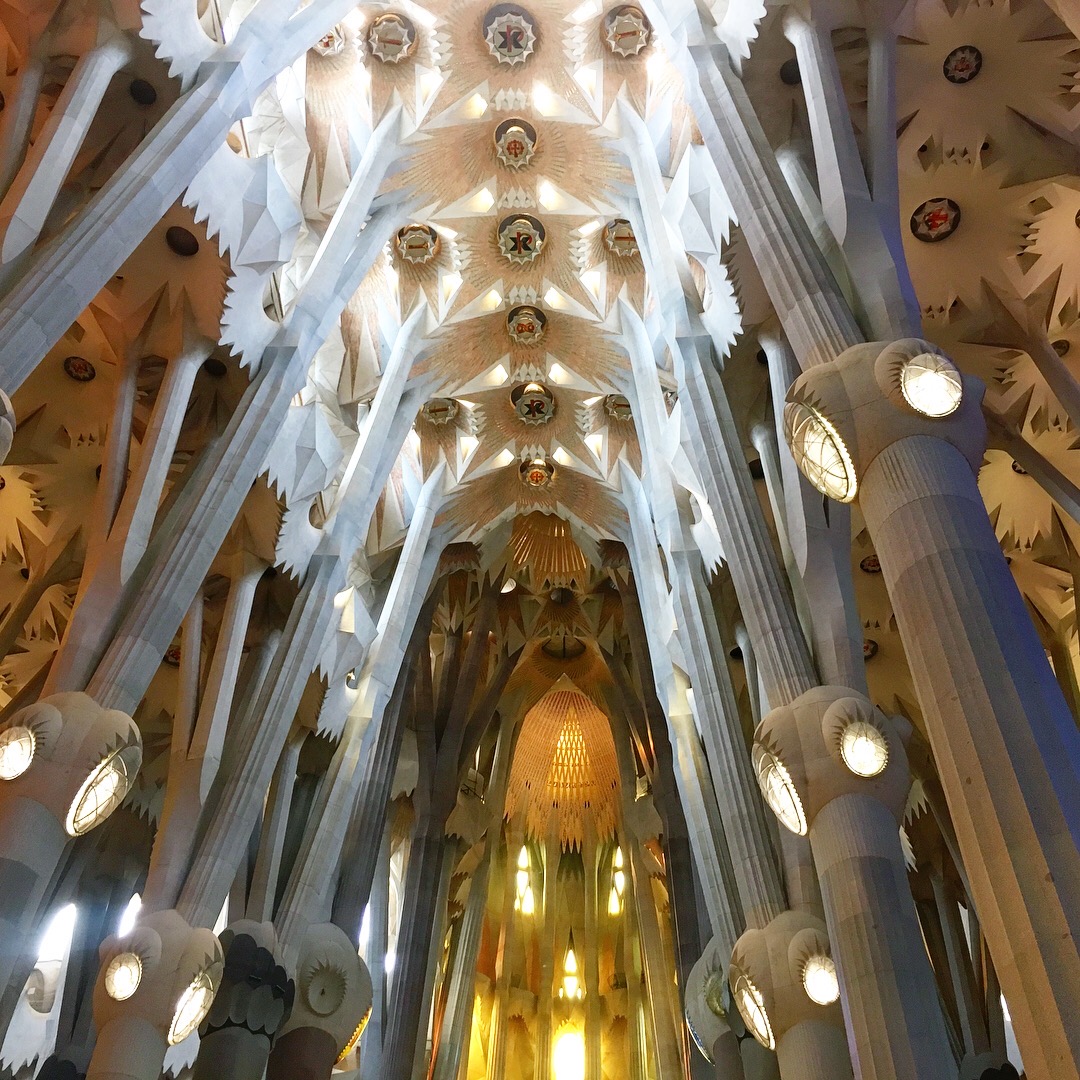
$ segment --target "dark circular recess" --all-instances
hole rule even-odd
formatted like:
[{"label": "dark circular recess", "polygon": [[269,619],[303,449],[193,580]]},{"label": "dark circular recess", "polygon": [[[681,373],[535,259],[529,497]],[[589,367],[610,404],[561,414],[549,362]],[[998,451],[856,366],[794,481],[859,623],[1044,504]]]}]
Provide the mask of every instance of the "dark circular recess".
[{"label": "dark circular recess", "polygon": [[873,639],[865,638],[863,644],[863,650],[864,660],[869,660],[876,656],[879,650],[879,644]]},{"label": "dark circular recess", "polygon": [[20,569],[20,574],[24,580],[28,580],[30,576],[30,572],[29,568],[25,566]]},{"label": "dark circular recess", "polygon": [[756,480],[760,480],[764,479],[764,467],[759,457],[748,461],[748,466],[751,477]]},{"label": "dark circular recess", "polygon": [[565,605],[571,602],[574,598],[574,594],[571,589],[563,587],[553,588],[550,594],[550,600],[554,603],[560,605]]},{"label": "dark circular recess", "polygon": [[1057,355],[1063,357],[1067,355],[1071,348],[1071,342],[1067,339],[1057,339],[1052,342],[1052,346]]},{"label": "dark circular recess", "polygon": [[182,257],[191,257],[197,254],[199,250],[199,243],[196,237],[188,230],[179,226],[171,226],[166,231],[165,237],[167,245],[173,252]]},{"label": "dark circular recess", "polygon": [[1027,475],[1027,470],[1022,467],[1017,461],[1013,460],[1011,464],[1011,467],[1014,472],[1020,475]]},{"label": "dark circular recess", "polygon": [[91,361],[83,357],[72,355],[64,358],[63,365],[65,373],[73,380],[79,382],[91,382],[96,376],[96,368]]},{"label": "dark circular recess", "polygon": [[801,73],[797,58],[790,58],[781,65],[779,71],[779,76],[783,84],[793,87],[801,84]]},{"label": "dark circular recess", "polygon": [[768,364],[768,356],[766,352],[763,348],[759,348],[756,353],[756,359],[758,363],[767,366]]},{"label": "dark circular recess", "polygon": [[100,464],[95,467],[95,476],[97,480],[100,480],[102,471],[102,465]]},{"label": "dark circular recess", "polygon": [[209,376],[213,378],[223,378],[227,373],[228,369],[225,363],[215,357],[209,357],[202,363],[202,370]]},{"label": "dark circular recess", "polygon": [[741,661],[743,658],[743,653],[741,647],[736,645],[729,649],[728,655],[731,659],[737,661]]},{"label": "dark circular recess", "polygon": [[962,215],[960,206],[952,199],[940,197],[923,202],[911,216],[909,225],[912,233],[918,240],[927,243],[936,243],[947,239],[953,235],[960,226]]},{"label": "dark circular recess", "polygon": [[273,580],[279,574],[275,566],[268,566],[264,571],[262,575],[262,580]]},{"label": "dark circular recess", "polygon": [[943,62],[943,75],[951,83],[958,85],[963,85],[973,80],[980,73],[983,63],[983,57],[981,51],[973,45],[962,45],[952,50],[945,58]]},{"label": "dark circular recess", "polygon": [[158,94],[154,86],[146,80],[141,78],[134,78],[129,85],[129,94],[136,103],[142,106],[152,106],[157,102]]},{"label": "dark circular recess", "polygon": [[1077,211],[1075,216],[1074,221],[1077,227],[1080,228],[1080,211]]},{"label": "dark circular recess", "polygon": [[6,104],[6,100],[4,95],[2,91],[0,91],[0,112],[4,109]]},{"label": "dark circular recess", "polygon": [[0,492],[6,487],[6,479],[0,475]]}]

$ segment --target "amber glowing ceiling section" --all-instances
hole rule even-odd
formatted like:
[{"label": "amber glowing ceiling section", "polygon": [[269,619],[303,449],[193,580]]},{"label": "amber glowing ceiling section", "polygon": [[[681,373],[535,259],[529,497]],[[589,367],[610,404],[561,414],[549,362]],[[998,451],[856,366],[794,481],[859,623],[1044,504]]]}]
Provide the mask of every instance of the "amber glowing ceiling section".
[{"label": "amber glowing ceiling section", "polygon": [[613,837],[618,813],[619,784],[616,754],[607,716],[576,688],[552,690],[526,714],[517,746],[508,787],[506,811],[508,817],[524,811],[527,831],[538,838],[546,836],[553,820],[564,847],[581,848],[590,822],[598,840]]},{"label": "amber glowing ceiling section", "polygon": [[553,586],[569,586],[575,579],[579,581],[588,569],[587,559],[573,537],[569,523],[556,516],[537,511],[515,519],[511,539],[511,545],[516,565],[521,568],[528,567],[532,573],[534,583],[541,584],[545,582]]}]

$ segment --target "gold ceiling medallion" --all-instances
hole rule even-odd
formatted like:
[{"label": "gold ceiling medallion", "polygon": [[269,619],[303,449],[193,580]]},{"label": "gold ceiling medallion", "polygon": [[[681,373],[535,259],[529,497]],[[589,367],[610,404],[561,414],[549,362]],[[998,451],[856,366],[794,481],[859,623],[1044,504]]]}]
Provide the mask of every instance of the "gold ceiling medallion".
[{"label": "gold ceiling medallion", "polygon": [[537,458],[521,464],[519,468],[519,475],[522,482],[528,487],[537,489],[547,487],[551,482],[555,473],[554,464],[543,458]]},{"label": "gold ceiling medallion", "polygon": [[495,129],[494,138],[496,154],[499,161],[509,167],[517,169],[527,166],[535,154],[537,146],[537,134],[535,128],[525,120],[518,118],[510,118],[500,123]]},{"label": "gold ceiling medallion", "polygon": [[501,253],[514,264],[525,265],[535,260],[542,250],[546,236],[545,230],[539,219],[526,215],[515,215],[503,219],[498,228],[498,242]]},{"label": "gold ceiling medallion", "polygon": [[77,382],[90,382],[96,377],[96,369],[93,363],[84,357],[72,355],[65,358],[63,362],[63,368],[68,377]]},{"label": "gold ceiling medallion", "polygon": [[490,52],[502,64],[516,65],[525,62],[535,49],[536,40],[535,23],[531,15],[523,9],[511,4],[501,4],[490,9],[484,20],[484,36]]},{"label": "gold ceiling medallion", "polygon": [[314,47],[314,51],[321,56],[326,57],[338,55],[343,51],[345,44],[344,35],[339,24],[334,26],[331,30],[318,40]]},{"label": "gold ceiling medallion", "polygon": [[389,12],[378,16],[372,23],[368,33],[368,43],[372,54],[385,63],[397,64],[411,56],[415,51],[418,39],[416,28],[412,21],[403,15],[395,12]]},{"label": "gold ceiling medallion", "polygon": [[531,382],[516,387],[511,393],[511,401],[520,419],[525,423],[533,425],[547,424],[553,417],[555,412],[555,399],[549,390],[540,383]]},{"label": "gold ceiling medallion", "polygon": [[438,234],[432,227],[422,224],[411,224],[399,230],[397,235],[396,248],[398,255],[407,262],[417,265],[423,265],[432,261],[438,254],[440,247],[440,240]]},{"label": "gold ceiling medallion", "polygon": [[632,409],[629,401],[626,396],[619,394],[612,394],[606,396],[604,403],[606,412],[614,419],[621,421],[630,421],[632,418]]},{"label": "gold ceiling medallion", "polygon": [[616,8],[609,12],[604,21],[604,37],[609,48],[614,54],[626,58],[638,55],[649,45],[651,36],[651,25],[642,11],[637,6],[625,5]]},{"label": "gold ceiling medallion", "polygon": [[637,255],[639,250],[634,231],[629,221],[625,219],[618,218],[611,221],[605,226],[603,236],[605,244],[609,251],[621,257],[626,258]]},{"label": "gold ceiling medallion", "polygon": [[913,213],[910,220],[910,227],[913,234],[918,240],[928,243],[940,242],[952,236],[961,223],[961,210],[957,203],[947,198],[936,198],[923,203]]},{"label": "gold ceiling medallion", "polygon": [[441,397],[432,399],[424,404],[421,409],[421,415],[428,422],[437,426],[443,426],[453,421],[458,414],[459,406],[456,399]]},{"label": "gold ceiling medallion", "polygon": [[511,309],[507,316],[507,330],[510,337],[513,342],[520,345],[532,345],[538,343],[543,337],[546,331],[547,316],[537,308],[527,305],[521,305]]}]

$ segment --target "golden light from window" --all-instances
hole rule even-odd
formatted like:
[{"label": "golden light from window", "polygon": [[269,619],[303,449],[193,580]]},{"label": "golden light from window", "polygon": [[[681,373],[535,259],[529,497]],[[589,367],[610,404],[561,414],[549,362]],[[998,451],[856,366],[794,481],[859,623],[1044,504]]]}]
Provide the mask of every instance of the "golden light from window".
[{"label": "golden light from window", "polygon": [[872,724],[861,720],[850,723],[844,730],[841,743],[841,753],[842,759],[849,770],[860,777],[872,778],[884,771],[888,762],[888,744],[883,734]]},{"label": "golden light from window", "polygon": [[908,404],[922,415],[933,418],[941,418],[952,414],[960,405],[963,392],[960,374],[952,363],[943,357],[932,353],[924,353],[916,356],[904,364],[900,374],[900,384],[903,395]]},{"label": "golden light from window", "polygon": [[183,992],[177,1002],[168,1034],[168,1041],[171,1046],[181,1042],[196,1030],[211,1007],[216,990],[208,973],[200,972]]},{"label": "golden light from window", "polygon": [[129,790],[141,760],[141,749],[136,745],[121,748],[109,755],[94,769],[80,788],[72,802],[67,815],[65,826],[69,836],[79,836],[85,834],[107,818],[123,800]]},{"label": "golden light from window", "polygon": [[824,1006],[834,1003],[839,997],[840,991],[835,963],[830,957],[823,955],[816,955],[809,958],[803,970],[802,982],[807,996],[815,1003]]},{"label": "golden light from window", "polygon": [[558,993],[560,999],[573,1001],[583,999],[585,993],[578,977],[578,965],[573,943],[572,933],[564,959],[564,975]]},{"label": "golden light from window", "polygon": [[17,725],[0,732],[0,779],[12,780],[22,775],[32,763],[36,747],[36,740],[32,730],[22,725]]},{"label": "golden light from window", "polygon": [[771,1051],[775,1048],[775,1040],[769,1019],[766,1011],[762,994],[745,972],[738,972],[733,989],[733,995],[738,1009],[748,1029],[761,1044]]},{"label": "golden light from window", "polygon": [[141,982],[143,969],[140,957],[135,952],[124,952],[115,956],[108,966],[104,978],[104,984],[106,991],[114,1000],[123,1001],[131,997],[137,990]]},{"label": "golden light from window", "polygon": [[558,1037],[553,1050],[552,1059],[552,1080],[584,1080],[585,1072],[585,1044],[583,1035],[579,1030],[570,1029],[562,1032]]},{"label": "golden light from window", "polygon": [[790,402],[785,406],[784,417],[785,435],[796,463],[800,470],[817,490],[836,501],[848,503],[854,499],[857,491],[857,479],[853,462],[842,438],[830,422],[814,408],[802,402]]},{"label": "golden light from window", "polygon": [[531,883],[530,867],[531,863],[530,857],[527,847],[523,845],[520,850],[517,861],[515,910],[520,911],[526,915],[532,915],[535,910],[535,901]]},{"label": "golden light from window", "polygon": [[798,835],[806,835],[807,824],[800,798],[788,771],[779,759],[759,744],[755,746],[753,757],[759,786],[767,803],[785,827]]},{"label": "golden light from window", "polygon": [[608,905],[608,914],[614,916],[620,915],[622,908],[622,901],[626,885],[626,875],[623,869],[624,858],[621,846],[617,846],[613,858],[612,885]]}]

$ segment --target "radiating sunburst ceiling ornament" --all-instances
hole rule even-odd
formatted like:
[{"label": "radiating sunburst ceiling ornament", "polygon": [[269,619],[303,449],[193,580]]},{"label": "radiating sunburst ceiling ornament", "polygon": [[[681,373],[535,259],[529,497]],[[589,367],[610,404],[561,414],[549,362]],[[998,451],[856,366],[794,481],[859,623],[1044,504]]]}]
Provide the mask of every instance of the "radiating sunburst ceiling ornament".
[{"label": "radiating sunburst ceiling ornament", "polygon": [[548,486],[554,477],[555,471],[553,464],[545,459],[539,458],[524,462],[520,466],[519,473],[522,483],[531,488],[543,488]]},{"label": "radiating sunburst ceiling ornament", "polygon": [[556,814],[561,844],[570,848],[580,848],[584,840],[586,816],[590,817],[598,840],[614,836],[619,786],[617,760],[607,716],[565,676],[525,715],[508,784],[506,811],[508,817],[524,808],[527,830],[534,836],[545,836],[551,816]]},{"label": "radiating sunburst ceiling ornament", "polygon": [[387,12],[374,19],[368,33],[368,42],[372,54],[385,63],[396,64],[411,56],[416,48],[418,37],[415,25],[404,15],[394,12]]},{"label": "radiating sunburst ceiling ornament", "polygon": [[431,262],[438,253],[440,245],[439,235],[431,226],[420,224],[411,224],[400,229],[397,235],[396,248],[398,255],[403,259],[415,265],[423,265]]},{"label": "radiating sunburst ceiling ornament", "polygon": [[535,154],[538,142],[536,130],[529,122],[519,118],[511,118],[500,123],[495,129],[494,140],[496,156],[501,163],[517,170],[527,166]]},{"label": "radiating sunburst ceiling ornament", "polygon": [[611,221],[605,226],[603,235],[605,244],[609,251],[622,257],[628,258],[638,254],[639,249],[634,231],[631,224],[628,220],[619,218]]},{"label": "radiating sunburst ceiling ornament", "polygon": [[500,4],[490,10],[484,21],[484,37],[492,56],[502,64],[515,65],[524,63],[534,51],[536,43],[535,23],[529,13],[515,5]]},{"label": "radiating sunburst ceiling ornament", "polygon": [[530,345],[537,344],[543,337],[546,329],[547,317],[542,311],[530,305],[519,305],[511,310],[507,315],[507,331],[510,337],[518,345]]},{"label": "radiating sunburst ceiling ornament", "polygon": [[345,38],[340,26],[335,25],[332,29],[316,42],[314,49],[317,54],[326,57],[338,55],[343,51],[345,44]]},{"label": "radiating sunburst ceiling ornament", "polygon": [[573,537],[569,523],[556,515],[535,512],[515,518],[510,543],[516,565],[520,569],[528,568],[535,584],[547,583],[563,586],[582,578],[588,570],[588,560]]},{"label": "radiating sunburst ceiling ornament", "polygon": [[609,49],[616,55],[626,58],[638,55],[649,45],[651,34],[651,25],[642,11],[637,6],[625,5],[616,8],[609,12],[604,21],[604,37]]},{"label": "radiating sunburst ceiling ornament", "polygon": [[498,230],[498,240],[499,248],[503,255],[514,264],[525,265],[534,261],[542,251],[546,237],[546,232],[540,220],[528,215],[514,215],[501,220]]},{"label": "radiating sunburst ceiling ornament", "polygon": [[526,424],[537,425],[547,424],[553,419],[555,412],[555,400],[550,390],[542,384],[534,382],[517,386],[511,393],[511,401],[520,420]]},{"label": "radiating sunburst ceiling ornament", "polygon": [[953,235],[960,224],[962,215],[959,205],[950,198],[935,198],[922,203],[913,213],[910,220],[911,232],[918,240],[929,243],[939,242]]},{"label": "radiating sunburst ceiling ornament", "polygon": [[452,398],[441,397],[432,399],[423,405],[421,411],[423,418],[433,425],[440,426],[446,425],[455,419],[459,410],[458,402]]}]

